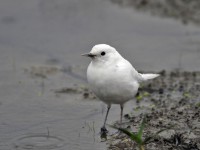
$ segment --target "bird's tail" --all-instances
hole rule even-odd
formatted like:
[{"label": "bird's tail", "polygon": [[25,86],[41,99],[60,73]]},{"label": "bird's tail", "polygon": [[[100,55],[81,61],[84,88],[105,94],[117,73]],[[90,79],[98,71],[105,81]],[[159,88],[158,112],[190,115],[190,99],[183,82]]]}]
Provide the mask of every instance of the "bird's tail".
[{"label": "bird's tail", "polygon": [[153,79],[159,76],[159,74],[140,74],[142,78],[143,81],[150,80],[148,79]]}]

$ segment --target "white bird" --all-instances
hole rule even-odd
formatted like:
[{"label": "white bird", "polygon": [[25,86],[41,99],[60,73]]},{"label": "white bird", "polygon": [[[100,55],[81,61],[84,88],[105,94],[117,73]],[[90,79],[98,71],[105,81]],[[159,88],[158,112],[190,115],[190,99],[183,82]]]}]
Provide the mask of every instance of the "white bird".
[{"label": "white bird", "polygon": [[139,83],[146,80],[155,78],[159,76],[159,74],[144,74],[138,73],[134,67],[132,66],[130,62],[125,59],[118,53],[116,49],[106,44],[99,44],[94,46],[90,52],[91,53],[83,54],[83,56],[87,56],[91,58],[92,60],[87,69],[87,79],[91,89],[100,100],[107,104],[107,111],[104,122],[103,126],[100,131],[106,132],[107,130],[105,127],[108,114],[111,107],[111,104],[119,104],[121,109],[120,122],[122,124],[123,108],[125,103],[130,100],[134,98],[137,93],[139,87]]}]

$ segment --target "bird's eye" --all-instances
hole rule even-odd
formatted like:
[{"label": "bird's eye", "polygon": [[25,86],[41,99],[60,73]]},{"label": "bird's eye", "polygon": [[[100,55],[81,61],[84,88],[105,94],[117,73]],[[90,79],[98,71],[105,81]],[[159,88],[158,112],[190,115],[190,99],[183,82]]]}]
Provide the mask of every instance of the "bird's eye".
[{"label": "bird's eye", "polygon": [[103,50],[103,52],[101,52],[101,55],[104,56],[106,54]]}]

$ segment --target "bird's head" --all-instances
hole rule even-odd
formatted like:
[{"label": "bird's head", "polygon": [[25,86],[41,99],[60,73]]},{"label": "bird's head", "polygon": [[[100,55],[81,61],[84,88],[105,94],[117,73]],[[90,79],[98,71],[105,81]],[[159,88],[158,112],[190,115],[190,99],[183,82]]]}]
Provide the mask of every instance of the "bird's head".
[{"label": "bird's head", "polygon": [[86,56],[92,58],[92,61],[97,61],[106,62],[112,60],[114,60],[120,57],[121,56],[116,50],[116,49],[106,44],[97,44],[99,45],[95,45],[90,52],[91,53],[84,54],[81,56]]}]

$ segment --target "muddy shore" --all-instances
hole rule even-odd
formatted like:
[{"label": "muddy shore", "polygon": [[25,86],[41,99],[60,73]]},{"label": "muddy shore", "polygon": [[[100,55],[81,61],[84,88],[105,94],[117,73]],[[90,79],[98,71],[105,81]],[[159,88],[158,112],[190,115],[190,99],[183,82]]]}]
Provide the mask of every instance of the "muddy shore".
[{"label": "muddy shore", "polygon": [[[200,72],[182,72],[176,71],[168,73],[162,71],[160,77],[154,80],[149,82],[142,85],[137,96],[136,95],[137,105],[133,108],[132,112],[124,115],[125,120],[123,126],[133,132],[137,131],[144,115],[147,117],[147,122],[145,126],[144,133],[144,137],[152,135],[161,129],[173,126],[170,130],[164,131],[154,138],[146,145],[146,149],[149,150],[199,150],[200,148]],[[136,150],[136,144],[123,134],[117,135],[110,135],[108,142],[108,150]]]}]

